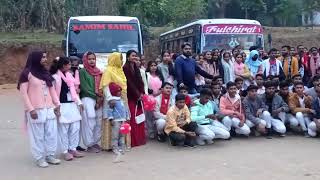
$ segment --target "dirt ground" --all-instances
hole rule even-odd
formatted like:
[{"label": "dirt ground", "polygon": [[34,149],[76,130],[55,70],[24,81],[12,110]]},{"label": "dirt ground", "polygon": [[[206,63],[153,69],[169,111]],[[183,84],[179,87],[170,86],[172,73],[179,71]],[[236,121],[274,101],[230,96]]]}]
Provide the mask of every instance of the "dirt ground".
[{"label": "dirt ground", "polygon": [[23,130],[23,108],[19,94],[15,91],[15,85],[0,86],[0,140],[1,144],[0,153],[0,180],[17,180],[21,179],[44,180],[85,180],[118,179],[123,180],[130,179],[145,180],[143,179],[166,180],[213,179],[232,180],[320,180],[320,169],[318,156],[320,147],[319,139],[307,139],[300,136],[290,135],[284,138],[275,138],[268,140],[262,137],[250,137],[249,139],[235,138],[231,141],[216,141],[213,145],[200,147],[193,149],[172,147],[165,143],[163,144],[156,142],[148,142],[146,146],[135,148],[124,156],[125,162],[117,164],[112,163],[113,154],[109,152],[105,152],[98,154],[86,154],[86,157],[69,162],[62,161],[62,165],[52,166],[46,169],[37,168],[32,161],[27,136],[25,130]]}]

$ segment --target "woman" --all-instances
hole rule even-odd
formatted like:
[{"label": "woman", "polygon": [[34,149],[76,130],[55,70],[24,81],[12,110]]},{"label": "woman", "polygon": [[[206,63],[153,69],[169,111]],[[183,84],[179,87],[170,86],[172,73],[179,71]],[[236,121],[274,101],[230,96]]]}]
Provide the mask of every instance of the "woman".
[{"label": "woman", "polygon": [[[199,74],[196,74],[195,79],[196,88],[197,92],[201,92],[200,91],[202,88],[206,83],[205,82],[205,78]],[[205,71],[207,67],[208,64],[207,63],[204,58],[204,55],[203,54],[199,54],[198,56],[197,54],[198,59],[197,64],[201,69]]]},{"label": "woman", "polygon": [[71,67],[71,63],[68,57],[61,57],[54,61],[50,71],[53,76],[55,80],[55,89],[61,103],[61,116],[59,119],[58,128],[61,147],[62,152],[63,156],[66,161],[70,161],[74,158],[80,158],[84,156],[82,153],[78,152],[76,148],[79,144],[80,138],[80,125],[81,115],[79,109],[82,111],[83,107],[82,103],[77,93],[77,89],[78,83],[70,72]]},{"label": "woman", "polygon": [[[205,55],[204,58],[207,64],[205,71],[214,76],[219,76],[223,75],[223,68],[220,62],[219,61],[219,53],[215,51],[215,52],[206,51],[204,55]],[[209,84],[211,83],[211,81],[210,79],[206,79],[206,83]]]},{"label": "woman", "polygon": [[[109,150],[112,148],[111,145],[111,124],[109,120],[107,118],[107,109],[109,105],[108,104],[109,101],[112,96],[109,87],[110,83],[115,83],[120,86],[122,90],[122,94],[121,98],[125,103],[126,107],[127,105],[127,80],[122,68],[123,60],[122,54],[117,52],[113,52],[108,58],[108,64],[102,76],[99,89],[104,92],[104,104],[103,113],[102,134],[101,145],[103,150]],[[130,141],[128,142],[127,140],[128,147],[130,147]]]},{"label": "woman", "polygon": [[234,64],[234,69],[236,77],[239,77],[243,79],[244,81],[244,87],[245,89],[250,85],[252,80],[253,80],[253,77],[252,77],[250,72],[248,68],[243,62],[243,57],[240,53],[235,55],[236,60]]},{"label": "woman", "polygon": [[60,103],[53,86],[54,79],[46,68],[48,65],[46,52],[41,51],[34,51],[29,54],[27,63],[19,78],[18,86],[24,102],[25,110],[25,116],[27,125],[27,129],[31,146],[31,152],[38,166],[42,168],[48,167],[48,163],[53,164],[59,164],[61,160],[54,158],[57,147],[57,120],[56,116],[60,116]]},{"label": "woman", "polygon": [[144,91],[147,95],[148,93],[148,85],[146,75],[146,69],[143,65],[142,67],[142,62],[140,56],[138,55],[136,60],[135,62],[140,71],[140,72],[144,86]]},{"label": "woman", "polygon": [[145,128],[145,122],[140,122],[142,123],[137,124],[136,120],[136,116],[138,116],[143,113],[140,98],[145,92],[144,91],[144,85],[141,76],[140,71],[135,62],[136,62],[137,58],[137,52],[134,50],[129,50],[126,54],[127,60],[123,68],[123,70],[127,79],[127,90],[128,104],[131,115],[130,121],[131,129],[131,146],[133,147],[143,145],[146,143]]},{"label": "woman", "polygon": [[235,80],[235,76],[233,63],[231,59],[232,57],[231,58],[231,54],[230,52],[226,52],[221,56],[223,57],[222,60],[222,64],[224,71],[224,83],[227,83],[231,81],[232,83]]},{"label": "woman", "polygon": [[162,61],[158,66],[158,67],[160,70],[165,81],[170,83],[173,84],[174,78],[174,65],[169,51],[167,50],[168,51],[163,51],[161,57],[162,55]]},{"label": "woman", "polygon": [[262,63],[259,59],[259,52],[256,50],[252,50],[250,53],[249,57],[248,58],[245,63],[249,69],[249,70],[251,73],[252,77],[256,77],[257,74],[260,74],[264,72],[262,70],[263,66],[262,68]]},{"label": "woman", "polygon": [[101,127],[102,113],[103,95],[101,91],[99,91],[100,82],[102,73],[96,66],[96,55],[92,52],[88,52],[83,55],[84,68],[80,69],[79,73],[80,79],[80,92],[81,100],[84,106],[84,111],[82,114],[82,118],[81,131],[84,145],[88,147],[88,152],[99,153],[101,150],[99,143],[101,136]]}]

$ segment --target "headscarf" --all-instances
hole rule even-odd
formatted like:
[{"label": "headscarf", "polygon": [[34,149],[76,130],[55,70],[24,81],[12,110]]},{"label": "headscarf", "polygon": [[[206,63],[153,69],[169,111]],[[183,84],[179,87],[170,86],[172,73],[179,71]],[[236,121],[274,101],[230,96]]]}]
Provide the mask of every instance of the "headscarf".
[{"label": "headscarf", "polygon": [[[90,64],[89,66],[88,59],[88,52],[86,52],[83,56],[83,61],[84,67],[89,74],[94,77],[95,83],[95,93],[98,94],[99,94],[99,88],[102,72],[96,67],[96,63],[94,67],[93,68]],[[95,57],[95,54],[94,55]]]},{"label": "headscarf", "polygon": [[54,78],[50,75],[49,71],[45,69],[45,67],[40,63],[44,53],[46,52],[42,51],[34,51],[30,53],[29,53],[27,61],[24,69],[20,75],[18,83],[17,89],[20,89],[20,85],[25,82],[28,82],[28,77],[29,73],[30,73],[37,78],[46,82],[46,84],[48,87],[52,87],[53,85]]},{"label": "headscarf", "polygon": [[112,96],[117,96],[117,93],[122,91],[122,90],[121,86],[113,82],[112,81],[109,85],[110,92]]},{"label": "headscarf", "polygon": [[245,63],[249,69],[251,73],[255,76],[258,72],[262,62],[258,59],[254,61],[252,58],[256,55],[258,55],[259,58],[259,52],[257,50],[253,50],[251,51],[249,56],[245,62]]},{"label": "headscarf", "polygon": [[112,82],[113,82],[121,86],[122,89],[126,94],[127,90],[127,81],[126,77],[122,68],[122,59],[121,61],[122,54],[117,52],[113,52],[108,58],[108,64],[102,76],[100,84],[99,89],[102,89],[107,86]]}]

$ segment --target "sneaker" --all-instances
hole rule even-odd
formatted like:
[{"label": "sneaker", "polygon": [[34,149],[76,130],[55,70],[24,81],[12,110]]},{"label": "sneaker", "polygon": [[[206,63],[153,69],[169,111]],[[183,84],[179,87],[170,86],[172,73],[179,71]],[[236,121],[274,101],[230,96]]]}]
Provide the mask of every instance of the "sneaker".
[{"label": "sneaker", "polygon": [[42,168],[46,168],[50,165],[43,159],[39,159],[39,161],[38,159],[36,163],[38,167]]},{"label": "sneaker", "polygon": [[287,135],[283,134],[279,134],[280,137],[285,137]]},{"label": "sneaker", "polygon": [[77,158],[81,158],[84,157],[84,154],[80,152],[79,152],[76,150],[70,150],[69,153],[73,155],[73,157]]},{"label": "sneaker", "polygon": [[[200,146],[204,146],[205,145],[205,141],[198,138],[196,140],[196,144]],[[191,144],[191,143],[190,142],[190,144]]]},{"label": "sneaker", "polygon": [[69,161],[73,160],[73,155],[72,154],[67,152],[68,153],[65,153],[63,154],[64,158],[65,161]]},{"label": "sneaker", "polygon": [[306,130],[304,133],[304,137],[309,138],[310,138],[310,136]]},{"label": "sneaker", "polygon": [[101,146],[97,144],[96,144],[91,147],[93,147],[100,151],[102,150]]},{"label": "sneaker", "polygon": [[82,146],[79,146],[75,149],[78,151],[82,151],[82,152],[86,151],[86,149],[81,147]]},{"label": "sneaker", "polygon": [[214,143],[214,141],[212,140],[207,140],[207,144],[210,145]]},{"label": "sneaker", "polygon": [[115,153],[116,157],[115,158],[113,161],[113,163],[118,163],[123,162],[122,158],[122,154],[118,151],[116,152]]},{"label": "sneaker", "polygon": [[160,142],[165,142],[166,140],[166,135],[164,134],[157,134],[157,140]]},{"label": "sneaker", "polygon": [[91,146],[93,147],[88,147],[87,152],[92,153],[99,153],[100,151],[101,150],[94,148],[96,147]]},{"label": "sneaker", "polygon": [[46,161],[50,164],[57,165],[61,163],[61,161],[60,160],[55,158],[55,157],[51,155],[46,157]]}]

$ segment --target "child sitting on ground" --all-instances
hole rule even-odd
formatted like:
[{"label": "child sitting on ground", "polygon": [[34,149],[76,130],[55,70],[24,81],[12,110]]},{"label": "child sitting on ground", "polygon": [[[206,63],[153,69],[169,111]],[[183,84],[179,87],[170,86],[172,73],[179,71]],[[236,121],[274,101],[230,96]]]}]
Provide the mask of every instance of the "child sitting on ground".
[{"label": "child sitting on ground", "polygon": [[188,94],[188,87],[186,86],[181,86],[183,87],[179,87],[179,94],[181,94],[185,95],[185,102],[188,108],[189,108],[191,107],[193,103],[192,99]]},{"label": "child sitting on ground", "polygon": [[128,110],[123,101],[121,98],[121,93],[122,89],[121,86],[115,83],[110,83],[109,86],[110,92],[112,96],[109,101],[109,107],[107,111],[109,121],[111,121],[112,129],[112,148],[113,152],[117,155],[115,160],[113,161],[116,162],[121,162],[120,158],[121,154],[124,154],[125,146],[125,137],[124,135],[120,133],[120,128],[123,123],[129,119],[129,114]]}]

